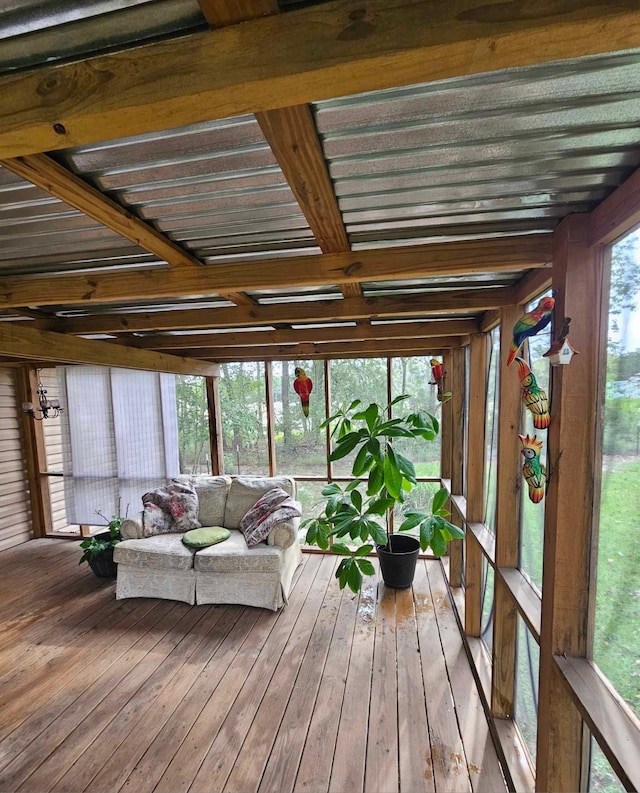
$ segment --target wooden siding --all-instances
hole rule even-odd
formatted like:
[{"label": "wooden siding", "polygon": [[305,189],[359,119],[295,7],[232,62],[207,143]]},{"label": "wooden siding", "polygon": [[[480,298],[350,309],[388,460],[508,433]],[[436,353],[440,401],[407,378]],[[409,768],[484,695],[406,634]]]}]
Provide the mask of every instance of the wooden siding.
[{"label": "wooden siding", "polygon": [[[43,791],[233,791],[270,793],[339,791],[476,793],[506,789],[439,562],[420,560],[413,590],[393,591],[368,578],[360,596],[338,590],[333,574],[337,557],[305,554],[288,605],[278,613],[236,606],[196,606],[151,599],[114,600],[114,582],[95,578],[86,567],[77,567],[77,542],[41,539],[0,555],[7,576],[0,584],[9,594],[0,601],[0,626],[6,637],[0,652],[0,698],[2,702],[0,790]],[[19,585],[37,571],[40,583],[37,591]]]},{"label": "wooden siding", "polygon": [[23,543],[32,538],[31,513],[29,499],[29,490],[21,429],[15,369],[0,366],[0,476],[2,483],[0,495],[0,550]]}]

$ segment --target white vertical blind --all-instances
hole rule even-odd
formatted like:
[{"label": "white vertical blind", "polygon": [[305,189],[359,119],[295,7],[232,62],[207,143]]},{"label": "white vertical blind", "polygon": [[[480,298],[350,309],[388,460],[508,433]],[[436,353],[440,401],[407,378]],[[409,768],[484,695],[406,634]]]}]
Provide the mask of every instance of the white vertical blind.
[{"label": "white vertical blind", "polygon": [[133,515],[141,509],[141,496],[179,474],[179,463],[175,376],[170,374],[91,366],[58,367],[60,396],[64,409],[62,416],[63,446],[63,467],[68,520],[73,523],[99,523],[97,511],[108,517],[114,514]]}]

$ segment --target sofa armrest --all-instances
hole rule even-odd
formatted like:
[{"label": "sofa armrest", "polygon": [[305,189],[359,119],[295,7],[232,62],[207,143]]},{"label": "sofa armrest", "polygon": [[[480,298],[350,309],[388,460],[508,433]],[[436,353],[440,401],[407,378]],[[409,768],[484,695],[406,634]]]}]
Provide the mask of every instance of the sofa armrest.
[{"label": "sofa armrest", "polygon": [[[278,524],[272,529],[267,538],[267,544],[284,548],[289,547],[298,541],[298,534],[300,522],[300,517],[294,517],[287,521]],[[297,501],[296,504],[301,512],[301,506]]]},{"label": "sofa armrest", "polygon": [[128,518],[124,520],[120,528],[120,533],[123,540],[134,539],[142,539],[143,537],[142,512],[138,518]]}]

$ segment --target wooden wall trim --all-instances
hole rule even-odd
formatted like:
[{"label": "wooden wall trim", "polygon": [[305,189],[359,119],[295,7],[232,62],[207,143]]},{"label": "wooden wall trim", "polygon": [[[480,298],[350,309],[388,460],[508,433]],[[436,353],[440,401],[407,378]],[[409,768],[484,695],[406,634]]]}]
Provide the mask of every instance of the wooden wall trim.
[{"label": "wooden wall trim", "polygon": [[609,244],[629,232],[640,223],[640,169],[632,174],[625,182],[595,208],[591,214],[589,229],[589,242],[591,246]]}]

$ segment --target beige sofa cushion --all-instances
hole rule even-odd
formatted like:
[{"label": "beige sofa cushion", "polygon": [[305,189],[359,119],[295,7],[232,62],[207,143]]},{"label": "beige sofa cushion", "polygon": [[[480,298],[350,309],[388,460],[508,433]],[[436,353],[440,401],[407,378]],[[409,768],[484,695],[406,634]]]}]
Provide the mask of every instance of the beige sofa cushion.
[{"label": "beige sofa cushion", "polygon": [[280,572],[282,564],[282,549],[275,546],[269,546],[265,543],[261,543],[249,549],[241,531],[233,530],[229,538],[223,542],[197,551],[194,560],[194,567],[196,571],[205,572],[231,573],[246,572]]},{"label": "beige sofa cushion", "polygon": [[189,570],[193,567],[194,549],[187,548],[182,542],[182,534],[166,534],[146,538],[125,540],[117,544],[114,548],[114,561],[120,563],[139,568],[158,569]]},{"label": "beige sofa cushion", "polygon": [[270,477],[239,476],[232,479],[231,486],[227,498],[224,520],[221,525],[230,529],[238,529],[241,521],[246,513],[266,492],[275,487],[280,487],[295,498],[296,494],[296,487],[294,479],[288,476]]},{"label": "beige sofa cushion", "polygon": [[200,476],[184,476],[176,477],[176,481],[189,483],[195,488],[199,502],[199,509],[198,518],[202,526],[227,526],[224,522],[227,497],[231,483],[231,476],[214,476],[202,475]]}]

